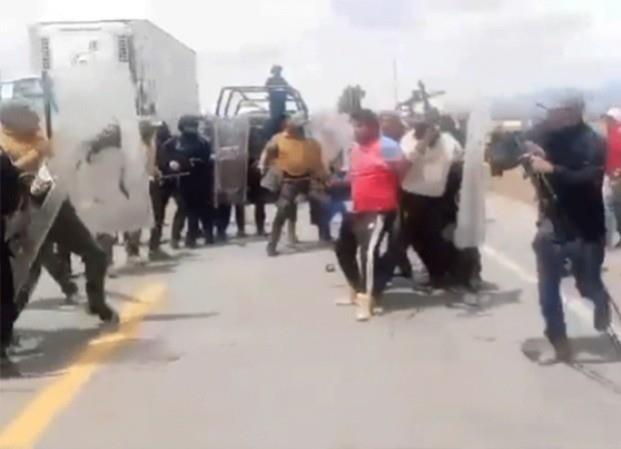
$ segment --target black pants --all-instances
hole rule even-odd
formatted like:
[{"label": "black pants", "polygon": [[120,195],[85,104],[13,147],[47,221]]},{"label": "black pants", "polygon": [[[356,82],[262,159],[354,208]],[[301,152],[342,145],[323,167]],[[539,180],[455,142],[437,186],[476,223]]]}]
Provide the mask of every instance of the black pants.
[{"label": "black pants", "polygon": [[[161,242],[166,210],[169,203],[172,198],[177,199],[177,204],[179,203],[177,189],[175,183],[168,181],[161,182],[157,181],[151,181],[149,187],[150,195],[154,218],[154,225],[151,231],[149,242],[149,250],[153,252],[159,249]],[[179,240],[184,219],[178,207],[173,224],[173,240],[175,240],[174,236],[177,235],[177,241]],[[175,227],[175,222],[181,221],[181,224],[177,223]]]},{"label": "black pants", "polygon": [[[266,204],[262,201],[258,201],[253,203],[254,213],[254,219],[255,221],[257,234],[265,234],[266,210]],[[245,233],[246,218],[245,205],[235,205],[235,218],[238,229],[239,232]]]},{"label": "black pants", "polygon": [[396,267],[398,267],[402,276],[409,278],[413,278],[413,269],[407,253],[409,247],[407,239],[404,232],[404,214],[402,208],[401,208],[398,213],[397,219],[395,221],[394,228],[395,238],[397,242],[395,249],[395,257]]},{"label": "black pants", "polygon": [[5,241],[4,226],[0,225],[2,232],[0,243],[0,350],[4,350],[10,345],[12,337],[14,324],[17,318],[18,314],[15,301],[15,296],[13,274],[10,259],[10,253],[8,245]]},{"label": "black pants", "polygon": [[17,295],[16,302],[17,309],[21,312],[28,303],[33,292],[40,278],[42,266],[46,270],[61,289],[64,295],[68,296],[77,293],[78,289],[76,284],[71,279],[66,262],[54,251],[54,244],[48,237],[42,245],[36,259],[31,267],[26,280]]},{"label": "black pants", "polygon": [[[388,212],[386,213],[369,213],[347,214],[343,220],[338,238],[335,246],[335,250],[338,262],[349,284],[358,293],[365,293],[371,295],[377,299],[382,293],[392,277],[395,266],[395,250],[398,243],[392,231],[397,212]],[[360,265],[357,259],[358,252],[360,252]],[[381,248],[385,245],[386,249],[383,254]]]},{"label": "black pants", "polygon": [[231,220],[231,217],[234,207],[235,212],[235,219],[238,231],[244,230],[245,224],[245,220],[244,205],[236,205],[233,207],[231,204],[223,203],[218,205],[214,212],[215,213],[214,218],[215,226],[218,236],[225,237],[227,233],[227,230]]},{"label": "black pants", "polygon": [[443,198],[428,197],[405,192],[402,196],[403,222],[403,241],[406,249],[411,244],[425,266],[432,282],[442,282],[449,272],[452,262],[456,256],[456,249],[452,243],[445,238],[442,233],[446,225]]},{"label": "black pants", "polygon": [[[460,249],[455,246],[452,241],[452,236],[450,236],[449,241],[451,248],[450,273],[453,280],[457,285],[466,286],[472,286],[472,282],[481,281],[481,276],[482,268],[480,252],[478,248],[472,248]],[[463,162],[457,162],[452,164],[448,176],[446,190],[442,198],[442,208],[444,216],[443,230],[450,228],[456,228],[457,224],[459,205],[459,197],[463,176]]]},{"label": "black pants", "polygon": [[181,197],[182,209],[187,215],[188,228],[185,239],[186,245],[190,246],[194,245],[201,234],[201,227],[206,241],[209,243],[213,242],[213,237],[214,213],[213,206],[209,203],[207,198],[195,194],[185,195]]},{"label": "black pants", "polygon": [[47,236],[47,241],[54,243],[79,256],[85,265],[86,289],[89,305],[93,309],[97,309],[105,304],[105,294],[104,289],[107,261],[105,252],[97,244],[93,236],[78,216],[72,204],[67,199],[62,205],[58,214]]}]

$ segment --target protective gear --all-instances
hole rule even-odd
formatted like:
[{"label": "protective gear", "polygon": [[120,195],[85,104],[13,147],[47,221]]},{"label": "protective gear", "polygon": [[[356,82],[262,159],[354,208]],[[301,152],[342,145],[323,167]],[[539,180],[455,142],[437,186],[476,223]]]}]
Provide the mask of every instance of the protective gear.
[{"label": "protective gear", "polygon": [[[179,128],[184,130],[181,136],[172,138],[164,145],[163,158],[161,165],[165,175],[175,174],[184,175],[179,177],[179,187],[182,210],[187,213],[188,221],[188,233],[185,243],[194,247],[199,234],[199,221],[202,225],[205,238],[209,244],[213,242],[213,217],[214,175],[210,144],[195,133],[188,133],[188,124],[191,129],[194,123],[194,118],[183,117],[180,121]],[[169,167],[172,161],[179,163],[180,168],[178,173],[172,172]]]}]

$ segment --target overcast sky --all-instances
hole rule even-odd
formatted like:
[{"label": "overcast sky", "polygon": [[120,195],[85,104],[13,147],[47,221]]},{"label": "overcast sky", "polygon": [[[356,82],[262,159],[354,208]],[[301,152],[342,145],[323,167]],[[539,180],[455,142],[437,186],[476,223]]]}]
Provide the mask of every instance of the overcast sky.
[{"label": "overcast sky", "polygon": [[469,98],[476,95],[514,94],[544,87],[572,85],[585,88],[621,78],[621,0],[224,0],[220,2],[213,0],[111,0],[94,2],[65,0],[3,0],[0,22],[0,69],[7,77],[27,70],[26,24],[38,20],[117,18],[148,18],[194,48],[199,58],[199,78],[203,107],[211,108],[221,85],[263,83],[272,64],[284,64],[286,78],[302,91],[311,107],[332,107],[344,86],[350,83],[360,83],[368,92],[367,104],[376,107],[391,107],[394,102],[393,60],[397,60],[398,88],[401,97],[405,97],[420,77],[431,87],[447,89],[453,98]]}]

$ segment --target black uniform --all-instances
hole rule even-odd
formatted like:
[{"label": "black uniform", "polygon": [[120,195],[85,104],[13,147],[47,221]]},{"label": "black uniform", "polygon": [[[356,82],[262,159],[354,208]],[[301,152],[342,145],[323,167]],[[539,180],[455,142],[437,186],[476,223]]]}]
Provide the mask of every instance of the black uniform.
[{"label": "black uniform", "polygon": [[[545,158],[554,165],[554,172],[536,180],[540,209],[540,218],[537,224],[538,230],[533,246],[537,262],[540,304],[546,327],[545,334],[555,346],[567,340],[567,334],[560,288],[565,260],[570,259],[577,287],[582,296],[591,300],[595,307],[595,327],[601,331],[606,329],[610,321],[609,294],[603,282],[601,274],[605,251],[605,227],[602,191],[606,153],[605,141],[585,123],[580,124],[554,132],[548,132],[536,139],[545,152]],[[547,184],[542,183],[541,179],[547,179]]]},{"label": "black uniform", "polygon": [[[151,231],[149,243],[149,248],[150,252],[155,253],[159,250],[161,242],[166,210],[168,204],[173,197],[177,204],[177,210],[173,224],[172,231],[172,240],[178,242],[185,219],[185,213],[181,208],[179,189],[179,180],[167,178],[155,178],[150,180],[149,188],[153,211],[154,219],[154,225]],[[156,164],[160,173],[166,173],[166,168],[167,161],[165,145],[172,137],[168,126],[164,123],[158,130],[156,136]]]},{"label": "black uniform", "polygon": [[[213,243],[213,204],[214,170],[210,143],[195,133],[182,131],[182,135],[174,137],[164,144],[163,160],[161,167],[164,175],[168,175],[187,172],[187,176],[180,177],[179,183],[180,197],[182,208],[187,214],[189,227],[186,237],[186,245],[192,247],[196,245],[196,241],[199,235],[199,221],[202,225],[207,243]],[[178,172],[173,171],[169,166],[174,160],[181,166]]]},{"label": "black uniform", "polygon": [[0,149],[0,206],[1,210],[0,227],[0,328],[0,356],[6,355],[6,349],[12,340],[13,327],[17,314],[15,303],[15,295],[12,269],[10,260],[11,254],[6,238],[5,219],[16,211],[19,203],[19,173],[12,163],[9,157]]}]

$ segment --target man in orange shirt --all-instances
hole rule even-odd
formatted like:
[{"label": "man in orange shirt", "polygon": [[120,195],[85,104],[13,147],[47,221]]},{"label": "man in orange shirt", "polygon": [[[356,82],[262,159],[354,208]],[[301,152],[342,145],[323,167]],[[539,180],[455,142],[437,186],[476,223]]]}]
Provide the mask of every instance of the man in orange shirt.
[{"label": "man in orange shirt", "polygon": [[[281,236],[283,226],[286,220],[294,216],[296,205],[296,200],[299,195],[307,195],[310,201],[317,202],[321,210],[327,212],[327,196],[320,191],[327,178],[327,173],[322,161],[320,144],[315,140],[306,138],[304,134],[304,127],[306,119],[303,113],[298,113],[287,120],[285,131],[274,136],[266,146],[262,156],[260,165],[265,169],[272,166],[283,176],[277,204],[277,212],[273,223],[272,230],[267,248],[268,255],[272,257],[277,255],[277,246]],[[324,223],[324,219],[319,222]]]}]

